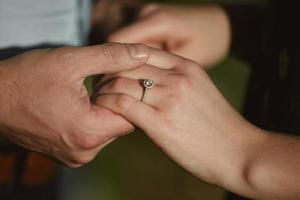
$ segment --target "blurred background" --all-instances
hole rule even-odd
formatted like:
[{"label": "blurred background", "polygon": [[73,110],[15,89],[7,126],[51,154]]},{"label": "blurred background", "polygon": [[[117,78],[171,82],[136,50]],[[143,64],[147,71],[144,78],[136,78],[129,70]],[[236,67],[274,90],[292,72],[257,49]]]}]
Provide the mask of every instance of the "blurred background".
[{"label": "blurred background", "polygon": [[[225,191],[219,188],[209,185],[197,180],[179,167],[159,150],[147,137],[144,133],[138,131],[134,133],[120,138],[104,149],[92,163],[79,169],[64,169],[62,185],[62,199],[67,200],[134,200],[138,199],[149,200],[197,200],[201,199],[210,200],[220,200],[225,199]],[[228,56],[224,61],[210,70],[209,73],[213,80],[228,100],[237,110],[241,111],[243,107],[244,92],[247,85],[247,80],[250,73],[248,64],[241,60],[232,56]],[[162,0],[156,2],[163,3],[182,3],[186,4],[193,3],[216,3],[220,2],[224,3],[253,4],[260,4],[265,1],[259,0],[225,0],[221,1],[213,0],[208,0],[204,1],[198,0]]]}]

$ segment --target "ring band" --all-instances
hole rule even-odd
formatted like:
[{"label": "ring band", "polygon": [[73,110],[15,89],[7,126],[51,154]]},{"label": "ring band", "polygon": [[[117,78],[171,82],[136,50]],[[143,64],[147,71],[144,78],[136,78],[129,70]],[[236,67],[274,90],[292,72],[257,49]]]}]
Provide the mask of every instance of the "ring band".
[{"label": "ring band", "polygon": [[144,98],[145,100],[146,95],[150,89],[152,89],[154,86],[154,81],[150,79],[143,79],[145,80],[140,80],[142,81],[141,83],[143,87],[143,93],[140,101],[143,102]]}]

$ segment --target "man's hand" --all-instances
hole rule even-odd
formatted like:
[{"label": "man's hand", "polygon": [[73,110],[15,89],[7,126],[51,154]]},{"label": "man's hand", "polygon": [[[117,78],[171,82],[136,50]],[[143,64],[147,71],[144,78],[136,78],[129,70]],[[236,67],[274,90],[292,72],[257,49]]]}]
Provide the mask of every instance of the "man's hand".
[{"label": "man's hand", "polygon": [[167,5],[151,4],[144,7],[141,12],[137,22],[116,32],[110,36],[110,41],[132,43],[144,43],[151,46],[163,49],[198,62],[202,66],[206,67],[215,64],[226,55],[229,48],[230,38],[230,28],[229,21],[225,13],[220,7],[214,6],[177,6]]},{"label": "man's hand", "polygon": [[102,107],[91,105],[87,91],[84,85],[84,80],[87,76],[95,74],[114,73],[135,68],[144,64],[149,56],[149,49],[142,45],[106,44],[99,46],[76,48],[63,48],[55,50],[38,50],[29,52],[5,61],[0,62],[0,131],[10,140],[29,149],[47,154],[56,158],[71,167],[78,167],[92,160],[99,151],[106,145],[115,138],[131,131],[135,128],[121,117]]}]

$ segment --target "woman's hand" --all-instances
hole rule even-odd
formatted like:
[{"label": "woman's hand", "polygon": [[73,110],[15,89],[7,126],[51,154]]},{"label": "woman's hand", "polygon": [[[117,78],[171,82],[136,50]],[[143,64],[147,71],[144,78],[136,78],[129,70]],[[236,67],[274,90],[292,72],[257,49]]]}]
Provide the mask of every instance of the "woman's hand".
[{"label": "woman's hand", "polygon": [[132,43],[144,43],[151,46],[164,49],[173,53],[196,61],[203,66],[210,66],[221,60],[226,54],[229,48],[230,38],[230,26],[226,14],[220,7],[214,6],[183,6],[167,5],[151,4],[144,7],[141,12],[137,22],[116,32],[110,36],[110,41]]},{"label": "woman's hand", "polygon": [[[135,70],[118,74],[112,81],[104,85],[98,92],[97,105],[105,107],[122,116],[145,131],[149,137],[173,159],[189,172],[199,178],[235,191],[239,189],[234,187],[246,184],[242,176],[245,165],[252,157],[256,152],[257,148],[255,148],[264,138],[260,131],[245,121],[227,102],[214,85],[204,70],[196,63],[187,59],[158,50],[152,49],[152,53],[148,60],[147,64]],[[143,92],[143,88],[139,82],[144,79],[152,79],[155,84],[154,88],[148,90],[144,98],[143,102],[140,102]]]}]

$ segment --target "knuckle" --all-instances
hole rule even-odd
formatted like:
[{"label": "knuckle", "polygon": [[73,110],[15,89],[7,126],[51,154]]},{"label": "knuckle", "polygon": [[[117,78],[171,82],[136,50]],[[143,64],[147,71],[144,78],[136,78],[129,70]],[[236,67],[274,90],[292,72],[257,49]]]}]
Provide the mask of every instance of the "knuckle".
[{"label": "knuckle", "polygon": [[178,69],[179,69],[180,72],[186,75],[191,76],[198,75],[196,74],[202,73],[203,69],[199,66],[199,64],[191,60],[184,60],[183,64],[182,62],[181,64]]},{"label": "knuckle", "polygon": [[134,132],[136,130],[135,127],[136,126],[130,125],[129,127],[124,129],[125,130],[121,132],[119,136],[122,136],[127,135]]},{"label": "knuckle", "polygon": [[120,95],[118,98],[116,103],[118,107],[122,109],[123,110],[129,110],[132,106],[133,102],[131,98],[129,96],[125,95]]},{"label": "knuckle", "polygon": [[91,149],[97,146],[100,142],[99,142],[97,137],[92,134],[88,134],[82,133],[81,134],[75,133],[77,134],[73,134],[71,138],[73,146],[73,148],[77,149],[77,148],[85,150]]},{"label": "knuckle", "polygon": [[120,62],[120,58],[121,60],[119,52],[120,48],[124,47],[124,45],[119,45],[121,44],[117,45],[116,43],[108,43],[102,46],[104,47],[102,48],[103,52],[104,55],[107,60],[113,64],[119,64]]},{"label": "knuckle", "polygon": [[79,153],[72,155],[71,160],[71,161],[68,165],[73,168],[77,168],[89,163],[90,162],[94,159],[95,156],[93,154],[89,153],[82,153],[80,154]]},{"label": "knuckle", "polygon": [[172,82],[174,82],[177,84],[173,86],[177,88],[175,88],[177,92],[177,93],[181,93],[187,90],[189,85],[189,81],[187,77],[185,75],[179,74],[175,74],[177,75],[173,75],[172,78]]},{"label": "knuckle", "polygon": [[199,64],[193,61],[189,60],[187,62],[186,71],[189,75],[193,75],[197,74],[201,72],[201,70],[203,70],[199,65]]},{"label": "knuckle", "polygon": [[170,107],[174,108],[173,109],[178,107],[178,104],[179,106],[182,102],[181,101],[181,95],[175,94],[171,94],[170,96],[169,94],[168,100],[170,103],[169,102]]}]

